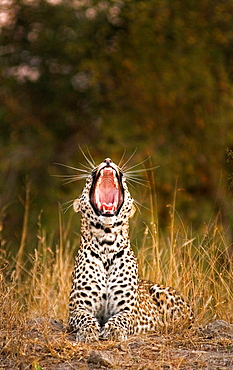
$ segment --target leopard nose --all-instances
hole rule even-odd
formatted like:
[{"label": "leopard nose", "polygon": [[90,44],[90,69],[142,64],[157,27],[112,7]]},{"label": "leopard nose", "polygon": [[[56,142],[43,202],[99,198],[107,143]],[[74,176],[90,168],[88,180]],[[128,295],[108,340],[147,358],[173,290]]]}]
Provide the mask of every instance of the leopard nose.
[{"label": "leopard nose", "polygon": [[112,162],[113,161],[109,158],[107,158],[103,161],[108,165],[106,166],[110,166],[110,165]]}]

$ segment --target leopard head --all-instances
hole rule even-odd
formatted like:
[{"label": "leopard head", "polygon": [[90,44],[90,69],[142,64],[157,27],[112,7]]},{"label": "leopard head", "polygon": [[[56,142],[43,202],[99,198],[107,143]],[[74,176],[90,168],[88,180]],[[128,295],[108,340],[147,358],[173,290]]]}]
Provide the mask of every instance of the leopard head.
[{"label": "leopard head", "polygon": [[104,224],[114,224],[119,219],[128,221],[129,217],[133,215],[135,209],[133,205],[133,200],[129,192],[124,175],[119,167],[115,164],[114,164],[110,158],[106,158],[100,165],[94,168],[91,174],[87,177],[85,186],[81,195],[80,198],[76,199],[73,204],[75,212],[81,212],[82,216],[91,218]]}]

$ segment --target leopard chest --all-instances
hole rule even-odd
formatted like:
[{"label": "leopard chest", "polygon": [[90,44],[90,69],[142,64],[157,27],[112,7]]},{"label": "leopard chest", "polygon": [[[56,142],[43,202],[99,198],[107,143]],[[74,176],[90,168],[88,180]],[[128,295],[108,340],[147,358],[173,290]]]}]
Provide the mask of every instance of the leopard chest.
[{"label": "leopard chest", "polygon": [[[137,287],[137,265],[136,260],[131,250],[129,245],[125,245],[122,249],[115,245],[119,243],[118,237],[107,238],[108,241],[115,239],[114,244],[103,243],[99,242],[97,250],[97,241],[92,245],[82,246],[77,256],[73,278],[73,290],[77,300],[79,300],[81,305],[85,304],[90,311],[98,318],[100,323],[104,324],[108,319],[119,311],[125,303],[131,296],[136,297]],[[99,241],[104,239],[101,237]]]}]

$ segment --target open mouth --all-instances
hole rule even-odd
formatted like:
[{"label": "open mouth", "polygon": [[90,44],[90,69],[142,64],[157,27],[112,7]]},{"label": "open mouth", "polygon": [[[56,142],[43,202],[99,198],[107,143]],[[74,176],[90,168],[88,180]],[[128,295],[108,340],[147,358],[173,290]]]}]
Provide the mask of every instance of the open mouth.
[{"label": "open mouth", "polygon": [[92,186],[90,196],[91,203],[95,211],[98,215],[111,216],[116,215],[119,211],[123,203],[123,188],[119,177],[116,171],[110,166],[106,166],[94,177]]}]

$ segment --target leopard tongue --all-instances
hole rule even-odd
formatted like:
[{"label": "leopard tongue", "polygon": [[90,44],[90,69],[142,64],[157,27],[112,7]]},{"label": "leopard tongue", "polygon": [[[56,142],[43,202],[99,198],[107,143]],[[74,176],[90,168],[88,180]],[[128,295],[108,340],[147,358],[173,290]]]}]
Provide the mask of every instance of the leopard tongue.
[{"label": "leopard tongue", "polygon": [[98,208],[104,214],[114,214],[114,213],[117,209],[119,197],[119,188],[118,181],[115,175],[115,171],[111,168],[106,167],[101,171],[100,176],[98,180],[96,185],[95,196],[95,201]]}]

